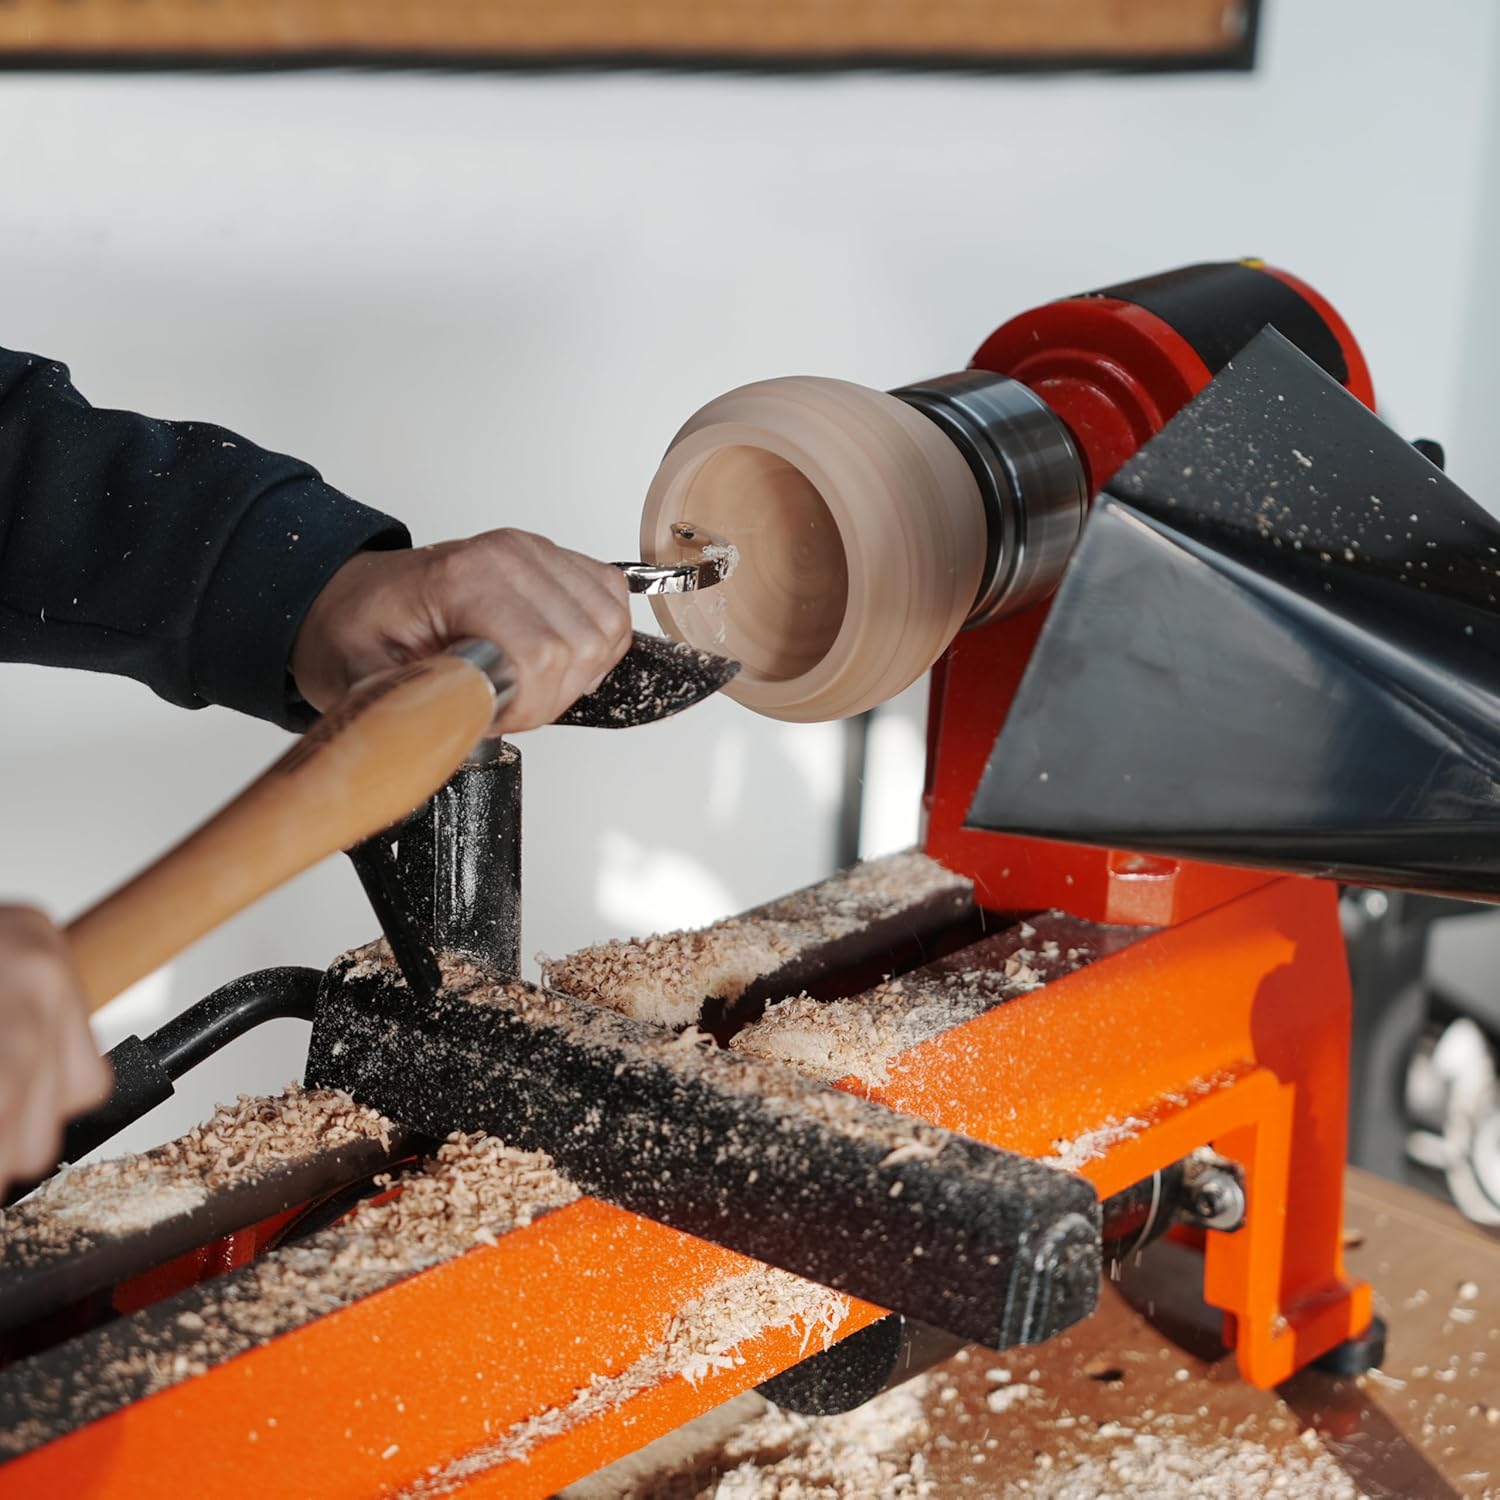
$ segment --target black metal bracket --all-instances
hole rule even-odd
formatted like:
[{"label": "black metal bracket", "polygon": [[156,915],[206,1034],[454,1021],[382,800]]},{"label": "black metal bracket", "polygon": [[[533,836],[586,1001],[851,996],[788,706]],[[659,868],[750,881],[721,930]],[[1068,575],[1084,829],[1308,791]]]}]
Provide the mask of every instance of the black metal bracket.
[{"label": "black metal bracket", "polygon": [[1114,477],[1090,515],[968,813],[970,827],[1281,870],[1438,894],[1500,899],[1500,848],[1495,838],[1500,766],[1500,524],[1429,461],[1277,333],[1267,328]]},{"label": "black metal bracket", "polygon": [[506,741],[491,740],[484,743],[431,799],[399,824],[349,851],[349,856],[413,997],[423,1002],[433,999],[442,983],[437,954],[451,953],[476,962],[496,976],[515,975],[520,966],[522,771],[520,751]]},{"label": "black metal bracket", "polygon": [[[233,980],[181,1012],[146,1039],[129,1035],[105,1055],[115,1076],[111,1093],[103,1105],[74,1119],[65,1130],[60,1162],[76,1162],[174,1095],[175,1080],[226,1045],[266,1021],[282,1018],[311,1020],[322,973],[316,969],[290,966],[260,970]],[[7,1206],[34,1189],[37,1180],[13,1186],[4,1199]]]}]

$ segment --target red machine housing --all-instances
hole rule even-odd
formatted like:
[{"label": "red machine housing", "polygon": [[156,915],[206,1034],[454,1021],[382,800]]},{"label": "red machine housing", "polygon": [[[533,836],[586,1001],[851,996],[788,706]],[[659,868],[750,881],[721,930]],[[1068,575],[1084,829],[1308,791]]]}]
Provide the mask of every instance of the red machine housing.
[{"label": "red machine housing", "polygon": [[[1203,1234],[1205,1300],[1224,1314],[1224,1335],[1247,1379],[1267,1387],[1371,1327],[1370,1288],[1344,1279],[1341,1218],[1346,1146],[1351,999],[1335,889],[1326,882],[1276,877],[1273,873],[965,829],[966,813],[1050,607],[1045,602],[961,634],[932,671],[923,813],[925,852],[973,880],[981,907],[1012,913],[1058,908],[1088,920],[1153,928],[1085,1008],[1057,996],[1051,1005],[1001,1007],[992,1021],[1000,1056],[1028,1058],[1024,1080],[1010,1080],[1021,1120],[996,1136],[1014,1149],[1033,1150],[1040,1131],[1085,1119],[1107,1137],[1128,1121],[1127,1140],[1103,1150],[1095,1181],[1148,1173],[1205,1146],[1238,1163],[1245,1174],[1248,1214],[1239,1232]],[[1025,382],[1064,420],[1082,452],[1094,495],[1269,322],[1373,408],[1374,394],[1365,360],[1346,324],[1320,295],[1285,272],[1243,262],[1199,267],[1040,307],[1005,323],[982,344],[972,364]],[[937,1070],[916,1094],[889,1101],[940,1118],[942,1098],[984,1088],[980,1077],[950,1077]],[[1217,1114],[1210,1130],[1195,1101],[1212,1097]]]},{"label": "red machine housing", "polygon": [[[1069,427],[1084,460],[1091,494],[1097,494],[1118,469],[1206,386],[1231,354],[1270,321],[1321,362],[1372,410],[1375,395],[1365,359],[1346,323],[1325,299],[1298,278],[1254,261],[1195,267],[1048,304],[1011,319],[985,339],[971,366],[1010,376],[1033,389]],[[933,669],[929,713],[924,843],[928,854],[976,881],[982,904],[999,910],[1060,907],[1089,920],[1161,926],[1263,882],[1263,876],[1222,867],[964,831],[966,812],[1049,607],[1046,602],[961,634]]]}]

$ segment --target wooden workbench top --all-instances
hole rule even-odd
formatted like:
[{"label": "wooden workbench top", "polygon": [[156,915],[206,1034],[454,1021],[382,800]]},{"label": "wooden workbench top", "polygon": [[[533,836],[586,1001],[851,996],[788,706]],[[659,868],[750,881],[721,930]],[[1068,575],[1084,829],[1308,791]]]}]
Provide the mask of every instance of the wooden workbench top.
[{"label": "wooden workbench top", "polygon": [[[1105,1297],[1093,1318],[1042,1348],[999,1355],[972,1348],[937,1369],[892,1414],[888,1446],[859,1416],[831,1419],[836,1426],[770,1415],[758,1396],[746,1396],[704,1419],[702,1440],[695,1444],[690,1429],[664,1440],[655,1464],[586,1481],[575,1493],[666,1498],[719,1495],[720,1500],[832,1500],[868,1494],[1096,1500],[1104,1496],[1345,1497],[1495,1497],[1500,1500],[1500,1241],[1430,1198],[1352,1170],[1346,1194],[1350,1273],[1370,1279],[1391,1334],[1384,1369],[1354,1380],[1305,1371],[1277,1392],[1256,1392],[1238,1379],[1233,1360],[1216,1349],[1197,1299],[1197,1258],[1171,1245],[1157,1245]],[[886,1451],[890,1459],[875,1490],[861,1473],[859,1445]],[[758,1421],[766,1436],[760,1444],[744,1439]]]}]

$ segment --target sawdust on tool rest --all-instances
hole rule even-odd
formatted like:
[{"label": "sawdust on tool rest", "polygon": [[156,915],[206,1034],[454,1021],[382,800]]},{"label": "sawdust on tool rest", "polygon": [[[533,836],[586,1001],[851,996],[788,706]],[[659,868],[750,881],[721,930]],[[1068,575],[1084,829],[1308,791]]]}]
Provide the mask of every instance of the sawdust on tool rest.
[{"label": "sawdust on tool rest", "polygon": [[625,1403],[633,1397],[668,1380],[681,1379],[694,1386],[709,1375],[744,1364],[740,1346],[769,1329],[790,1327],[801,1331],[803,1352],[826,1350],[849,1313],[848,1298],[779,1269],[763,1266],[724,1280],[681,1307],[668,1322],[658,1342],[623,1371],[596,1374],[567,1404],[532,1416],[484,1446],[434,1470],[401,1491],[398,1500],[429,1500],[461,1491],[471,1480],[503,1464],[523,1459],[541,1443]]},{"label": "sawdust on tool rest", "polygon": [[150,1151],[63,1170],[22,1203],[0,1215],[0,1255],[19,1240],[38,1248],[70,1242],[79,1237],[98,1238],[140,1231],[200,1207],[209,1192],[237,1182],[253,1181],[269,1171],[318,1152],[366,1138],[389,1144],[390,1121],[335,1090],[309,1091],[294,1083],[276,1097],[241,1096],[182,1137]]},{"label": "sawdust on tool rest", "polygon": [[735,1001],[745,990],[808,951],[847,936],[881,918],[894,916],[941,894],[965,895],[972,884],[914,849],[859,864],[827,880],[746,914],[731,917],[705,928],[595,945],[558,959],[538,956],[546,986],[657,1024],[679,1028],[697,1020],[706,997]]},{"label": "sawdust on tool rest", "polygon": [[[921,1120],[876,1106],[852,1094],[831,1090],[778,1059],[729,1054],[717,1047],[712,1037],[691,1027],[679,1033],[663,1027],[644,1028],[618,1013],[521,982],[500,982],[479,970],[444,966],[444,992],[477,1005],[500,1006],[523,1019],[529,1026],[557,1031],[576,1049],[608,1046],[631,1051],[645,1064],[658,1056],[668,1059],[673,1072],[685,1081],[700,1075],[716,1089],[753,1099],[757,1107],[785,1117],[788,1123],[813,1123],[884,1152],[936,1157],[952,1137],[946,1132]],[[751,1149],[733,1137],[718,1142],[722,1161]]]}]

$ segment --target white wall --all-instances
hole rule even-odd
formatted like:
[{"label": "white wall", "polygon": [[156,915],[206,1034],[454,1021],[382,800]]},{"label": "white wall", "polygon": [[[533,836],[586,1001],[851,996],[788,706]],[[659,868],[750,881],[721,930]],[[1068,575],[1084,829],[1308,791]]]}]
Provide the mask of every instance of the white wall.
[{"label": "white wall", "polygon": [[[517,523],[609,557],[630,553],[639,501],[660,450],[695,405],[735,383],[772,374],[814,371],[885,386],[961,364],[996,321],[1035,301],[1195,259],[1259,253],[1294,268],[1333,297],[1360,333],[1391,411],[1406,429],[1455,436],[1453,470],[1474,483],[1500,477],[1487,425],[1458,427],[1486,162],[1480,136],[1493,106],[1496,20],[1486,0],[1413,7],[1398,0],[1271,0],[1260,69],[1249,76],[1074,78],[356,75],[0,77],[0,343],[65,358],[93,400],[217,420],[317,463],[333,482],[408,519],[420,540]],[[829,861],[837,731],[775,726],[718,702],[674,722],[616,737],[555,730],[528,737],[528,948],[558,950],[611,933],[702,919],[813,879]],[[0,888],[72,913],[254,773],[279,747],[278,733],[216,710],[183,715],[131,684],[0,668]],[[330,863],[207,940],[106,1031],[142,1028],[236,972],[274,962],[320,963],[374,931],[348,870]],[[244,1045],[184,1090],[190,1116],[219,1095],[277,1085],[299,1070],[300,1032]]]},{"label": "white wall", "polygon": [[1456,394],[1454,435],[1457,454],[1474,485],[1490,484],[1487,502],[1500,510],[1500,343],[1500,26],[1491,26],[1488,104],[1480,129],[1479,189],[1470,255],[1470,268],[1463,301],[1466,328]]}]

